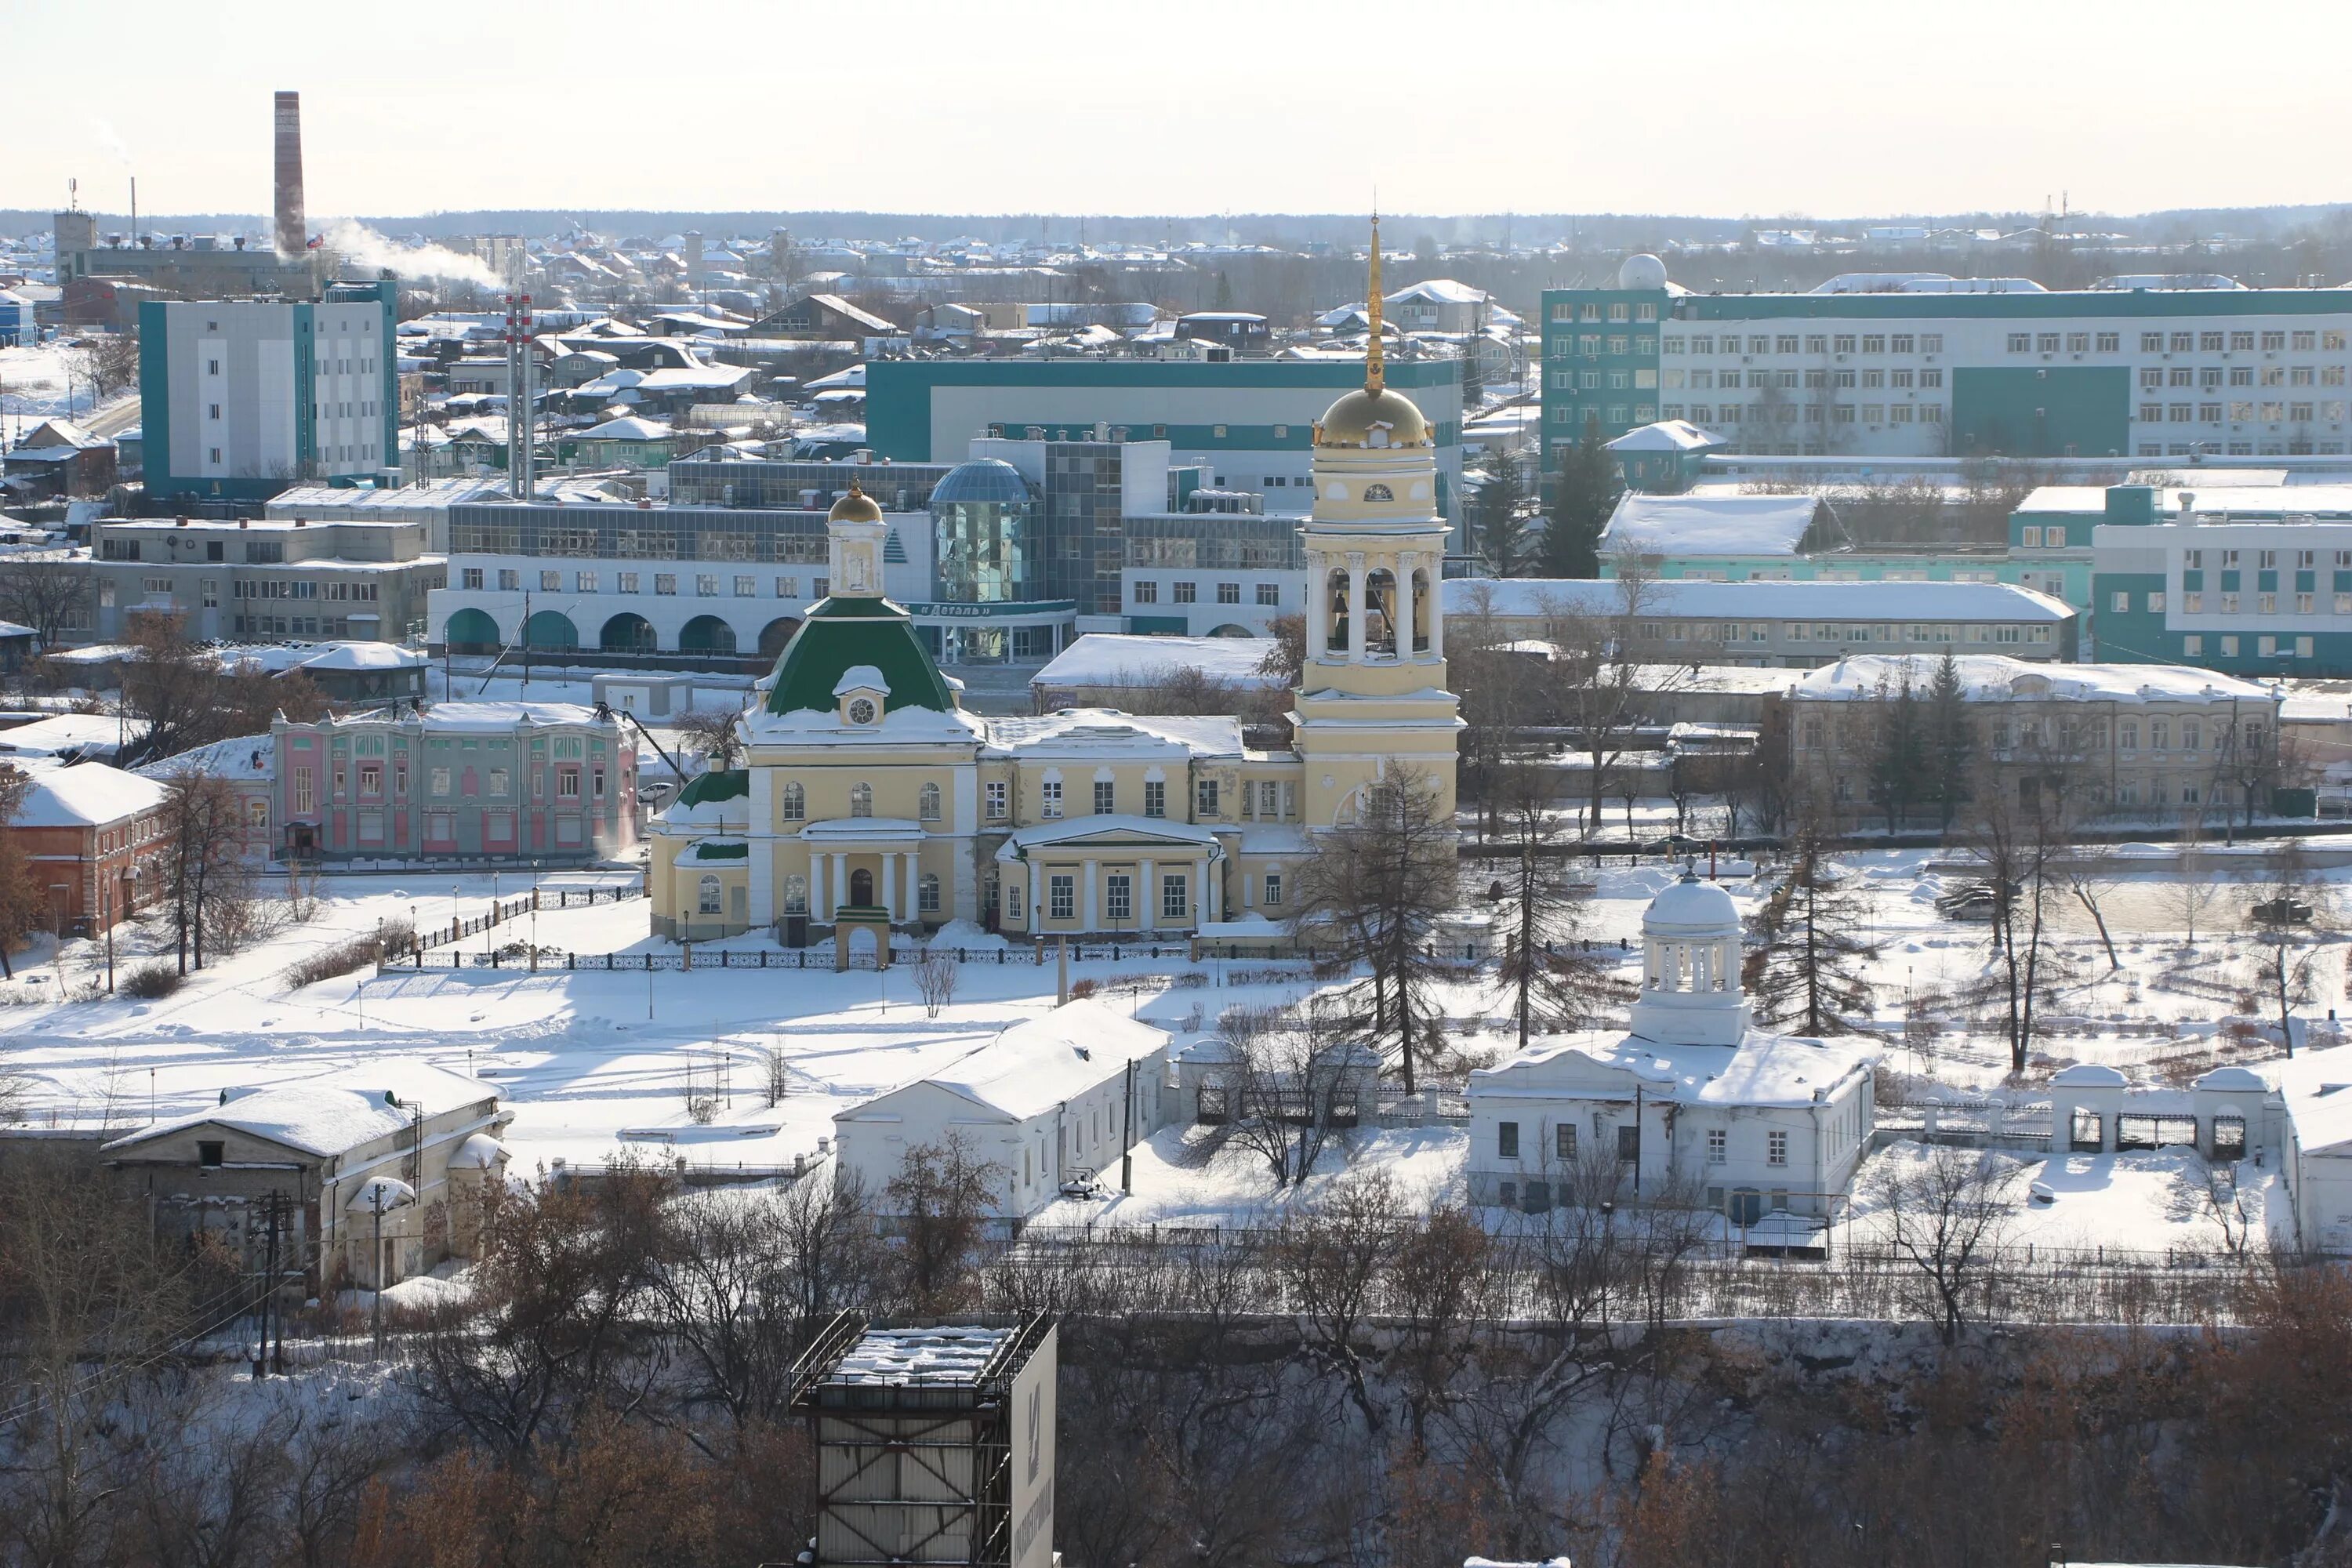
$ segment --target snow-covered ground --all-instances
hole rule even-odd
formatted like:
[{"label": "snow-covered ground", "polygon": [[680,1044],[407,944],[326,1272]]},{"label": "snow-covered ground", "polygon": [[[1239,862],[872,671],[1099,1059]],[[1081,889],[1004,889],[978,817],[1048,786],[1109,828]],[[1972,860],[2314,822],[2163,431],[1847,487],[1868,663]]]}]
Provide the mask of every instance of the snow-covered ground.
[{"label": "snow-covered ground", "polygon": [[[620,972],[467,968],[353,975],[290,990],[282,976],[290,962],[395,918],[432,925],[481,913],[492,893],[488,877],[401,872],[328,877],[316,917],[209,968],[164,1000],[58,1001],[103,976],[103,950],[85,941],[18,957],[16,979],[0,982],[0,1060],[26,1081],[27,1117],[37,1124],[132,1126],[213,1103],[222,1089],[299,1076],[389,1053],[407,1053],[495,1080],[517,1116],[509,1137],[520,1173],[628,1156],[752,1175],[814,1156],[835,1112],[955,1058],[1053,1005],[1054,967],[971,931],[953,936],[974,951],[951,1004],[928,1017],[906,972],[719,969]],[[2073,1029],[2042,1043],[2046,1061],[2098,1060],[2148,1073],[2217,1045],[2259,1058],[2273,1047],[2225,1036],[2259,943],[2243,930],[2244,888],[2224,889],[2200,917],[2200,942],[2189,952],[2171,921],[2181,879],[2168,868],[2121,879],[2106,896],[2122,968],[2111,970],[2084,915],[2062,910],[2059,946],[2072,972],[2057,999]],[[1928,1047],[1895,1046],[1891,1064],[1963,1097],[1999,1085],[2008,1069],[1994,1005],[1965,997],[1989,960],[1985,930],[1937,917],[1929,851],[1855,854],[1845,862],[1869,891],[1869,929],[1885,942],[1873,1011],[1899,1035],[1907,1000],[1927,996],[1954,1026]],[[2060,1193],[2055,1205],[2020,1210],[2018,1237],[2153,1248],[2200,1244],[2212,1226],[2181,1153],[2054,1160],[2039,1176]],[[1048,1222],[1242,1223],[1276,1199],[1270,1179],[1243,1150],[1201,1163],[1173,1131],[1138,1150],[1135,1194],[1057,1205]],[[1144,1017],[1174,1029],[1236,1003],[1279,1002],[1307,984],[1294,969],[1129,957],[1071,966]],[[647,935],[648,905],[633,900],[542,912],[499,928],[497,938],[585,953],[675,950]],[[1433,1128],[1364,1132],[1356,1163],[1385,1166],[1411,1197],[1427,1200],[1458,1183],[1461,1134]],[[1590,936],[1608,943],[1636,938],[1643,907],[1675,869],[1620,862],[1594,869]],[[1500,994],[1474,980],[1444,994],[1448,1046],[1467,1062],[1496,1059],[1515,1047]],[[2344,943],[2324,943],[2305,1019],[2342,1005]],[[124,928],[117,966],[142,962],[159,938]],[[767,1059],[775,1051],[788,1067],[782,1100],[769,1104]],[[545,887],[615,880],[611,872],[548,877]],[[706,1123],[689,1115],[688,1099],[716,1100]],[[748,952],[770,946],[753,935],[723,945]],[[512,899],[524,880],[509,873],[498,891]]]}]

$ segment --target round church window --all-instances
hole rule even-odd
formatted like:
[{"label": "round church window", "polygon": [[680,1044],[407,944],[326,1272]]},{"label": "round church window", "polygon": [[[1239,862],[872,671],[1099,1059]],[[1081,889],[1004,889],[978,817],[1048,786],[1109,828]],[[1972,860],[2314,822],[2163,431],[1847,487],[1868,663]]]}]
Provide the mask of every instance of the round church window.
[{"label": "round church window", "polygon": [[863,725],[874,722],[877,711],[875,703],[870,699],[860,697],[852,700],[848,706],[847,712],[850,721],[856,724]]}]

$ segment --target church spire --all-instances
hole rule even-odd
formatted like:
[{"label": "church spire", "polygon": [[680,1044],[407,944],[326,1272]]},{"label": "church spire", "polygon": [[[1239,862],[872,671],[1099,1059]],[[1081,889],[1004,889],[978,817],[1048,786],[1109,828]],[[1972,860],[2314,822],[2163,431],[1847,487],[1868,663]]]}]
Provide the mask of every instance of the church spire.
[{"label": "church spire", "polygon": [[1381,277],[1381,258],[1379,219],[1376,210],[1371,216],[1371,237],[1369,272],[1369,291],[1368,310],[1370,331],[1365,385],[1367,391],[1377,395],[1384,389],[1384,356]]}]

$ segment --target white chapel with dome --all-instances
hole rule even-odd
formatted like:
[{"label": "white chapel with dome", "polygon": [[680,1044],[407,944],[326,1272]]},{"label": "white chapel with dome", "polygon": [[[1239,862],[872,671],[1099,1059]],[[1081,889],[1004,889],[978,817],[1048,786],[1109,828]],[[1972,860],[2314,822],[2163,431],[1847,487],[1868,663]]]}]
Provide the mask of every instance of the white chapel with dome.
[{"label": "white chapel with dome", "polygon": [[906,611],[882,595],[883,513],[854,487],[833,506],[828,521],[829,596],[811,608],[746,713],[743,765],[698,776],[653,821],[650,880],[655,933],[696,942],[766,929],[793,943],[846,930],[922,931],[959,919],[1015,935],[1186,935],[1249,915],[1285,920],[1295,903],[1297,870],[1318,834],[1350,820],[1366,787],[1395,767],[1425,778],[1446,816],[1454,809],[1458,702],[1448,688],[1440,581],[1447,526],[1436,510],[1437,455],[1431,426],[1412,401],[1384,384],[1376,225],[1366,384],[1333,403],[1313,432],[1314,510],[1303,531],[1309,584],[1306,657],[1290,713],[1291,745],[1254,749],[1233,717],[1147,717],[1094,709],[1003,719],[971,714],[919,638]]},{"label": "white chapel with dome", "polygon": [[1740,984],[1742,922],[1736,901],[1723,887],[1687,872],[1654,896],[1643,917],[1643,986],[1622,1034],[1583,1033],[1546,1037],[1500,1065],[1470,1074],[1471,1145],[1465,1166],[1473,1203],[1538,1212],[1566,1201],[1671,1202],[1714,1209],[1736,1225],[1752,1226],[1772,1215],[1828,1217],[1847,1192],[1872,1134],[1874,1047],[1865,1042],[1817,1040],[1757,1029]]}]

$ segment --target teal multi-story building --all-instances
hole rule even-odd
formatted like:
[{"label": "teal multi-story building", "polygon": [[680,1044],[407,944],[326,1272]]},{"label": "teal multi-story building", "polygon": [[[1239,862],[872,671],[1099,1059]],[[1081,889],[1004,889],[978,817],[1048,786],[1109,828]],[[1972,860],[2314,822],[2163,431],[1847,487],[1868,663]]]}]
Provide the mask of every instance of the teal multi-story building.
[{"label": "teal multi-story building", "polygon": [[251,300],[143,301],[141,307],[141,382],[145,484],[151,499],[186,501],[260,502],[298,482],[399,481],[394,284],[331,285],[319,301]]},{"label": "teal multi-story building", "polygon": [[[1215,350],[1223,357],[1184,360],[1122,358],[875,360],[866,366],[866,432],[874,455],[896,461],[934,461],[962,455],[976,437],[1055,442],[1161,440],[1169,443],[1171,464],[1202,468],[1210,488],[1261,493],[1268,513],[1306,515],[1314,499],[1310,469],[1314,425],[1335,398],[1363,382],[1364,361],[1347,357],[1247,358]],[[1408,395],[1427,417],[1435,442],[1439,514],[1458,522],[1462,411],[1460,362],[1435,357],[1387,362],[1386,383]]]},{"label": "teal multi-story building", "polygon": [[1547,289],[1541,306],[1547,468],[1556,468],[1558,450],[1592,435],[1605,441],[1654,420],[1683,420],[1724,437],[1735,451],[1800,456],[2149,458],[2345,454],[2352,443],[2352,289],[2168,286],[2168,279],[2119,279],[2088,290],[2050,291],[2024,279],[1958,279],[1923,274],[1848,275],[1805,294],[1697,294],[1673,284],[1656,257],[1634,256],[1625,261],[1614,288]]},{"label": "teal multi-story building", "polygon": [[[2092,629],[2102,661],[2189,664],[2239,676],[2317,678],[2352,676],[2352,485],[2312,485],[2208,489],[2116,486],[2081,500],[2065,524],[2072,531],[2087,525],[2092,540]],[[2045,531],[2059,497],[2037,509]]]}]

